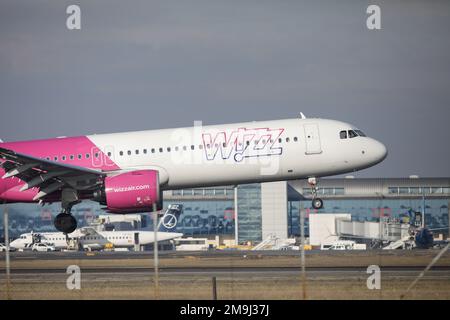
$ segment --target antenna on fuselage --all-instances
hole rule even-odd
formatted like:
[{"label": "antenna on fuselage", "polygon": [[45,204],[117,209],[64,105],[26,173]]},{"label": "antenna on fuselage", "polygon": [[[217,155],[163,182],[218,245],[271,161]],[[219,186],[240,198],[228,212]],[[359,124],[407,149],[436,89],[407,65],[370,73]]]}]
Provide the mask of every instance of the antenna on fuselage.
[{"label": "antenna on fuselage", "polygon": [[304,112],[300,112],[300,115],[301,119],[306,119],[306,116],[302,113]]}]

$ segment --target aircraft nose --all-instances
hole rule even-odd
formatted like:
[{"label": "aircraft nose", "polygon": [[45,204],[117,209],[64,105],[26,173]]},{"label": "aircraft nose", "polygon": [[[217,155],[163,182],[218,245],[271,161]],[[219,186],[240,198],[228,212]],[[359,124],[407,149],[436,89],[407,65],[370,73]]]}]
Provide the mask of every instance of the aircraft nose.
[{"label": "aircraft nose", "polygon": [[387,157],[388,151],[385,145],[382,143],[374,139],[371,148],[371,152],[374,159],[376,163],[378,163],[382,161]]}]

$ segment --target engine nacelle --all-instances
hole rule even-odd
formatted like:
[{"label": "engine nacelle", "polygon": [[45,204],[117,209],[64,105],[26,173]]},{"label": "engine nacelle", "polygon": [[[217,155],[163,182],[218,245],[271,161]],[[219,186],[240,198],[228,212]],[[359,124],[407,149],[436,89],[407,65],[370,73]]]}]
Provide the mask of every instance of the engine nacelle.
[{"label": "engine nacelle", "polygon": [[153,211],[153,205],[156,204],[157,210],[162,210],[162,196],[160,190],[159,175],[157,170],[137,170],[105,178],[104,184],[104,188],[101,193],[101,203],[105,204],[109,211],[117,213],[131,213],[148,212]]}]

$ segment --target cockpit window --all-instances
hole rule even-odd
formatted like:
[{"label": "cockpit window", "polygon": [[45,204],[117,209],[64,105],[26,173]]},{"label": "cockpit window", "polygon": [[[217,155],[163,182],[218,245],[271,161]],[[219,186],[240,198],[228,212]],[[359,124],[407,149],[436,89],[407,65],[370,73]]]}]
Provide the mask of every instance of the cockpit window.
[{"label": "cockpit window", "polygon": [[349,138],[353,138],[358,136],[354,130],[349,130],[348,132]]},{"label": "cockpit window", "polygon": [[340,139],[347,139],[347,131],[344,130],[340,132]]},{"label": "cockpit window", "polygon": [[355,131],[359,136],[366,137],[366,135],[360,130],[355,130]]}]

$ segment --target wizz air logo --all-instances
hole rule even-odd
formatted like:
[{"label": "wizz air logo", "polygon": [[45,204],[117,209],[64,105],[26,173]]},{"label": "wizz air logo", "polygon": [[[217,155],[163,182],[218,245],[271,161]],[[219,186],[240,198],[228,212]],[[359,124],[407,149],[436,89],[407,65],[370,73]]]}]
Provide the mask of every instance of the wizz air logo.
[{"label": "wizz air logo", "polygon": [[150,189],[150,185],[138,185],[136,186],[131,186],[123,187],[113,188],[111,189],[115,192],[121,192],[136,191],[141,190]]},{"label": "wizz air logo", "polygon": [[240,129],[229,132],[224,131],[213,133],[206,133],[202,134],[203,144],[207,160],[213,160],[219,157],[224,160],[232,158],[237,162],[241,162],[244,158],[280,155],[282,154],[282,148],[277,141],[285,129],[255,128],[257,129],[239,128]]}]

